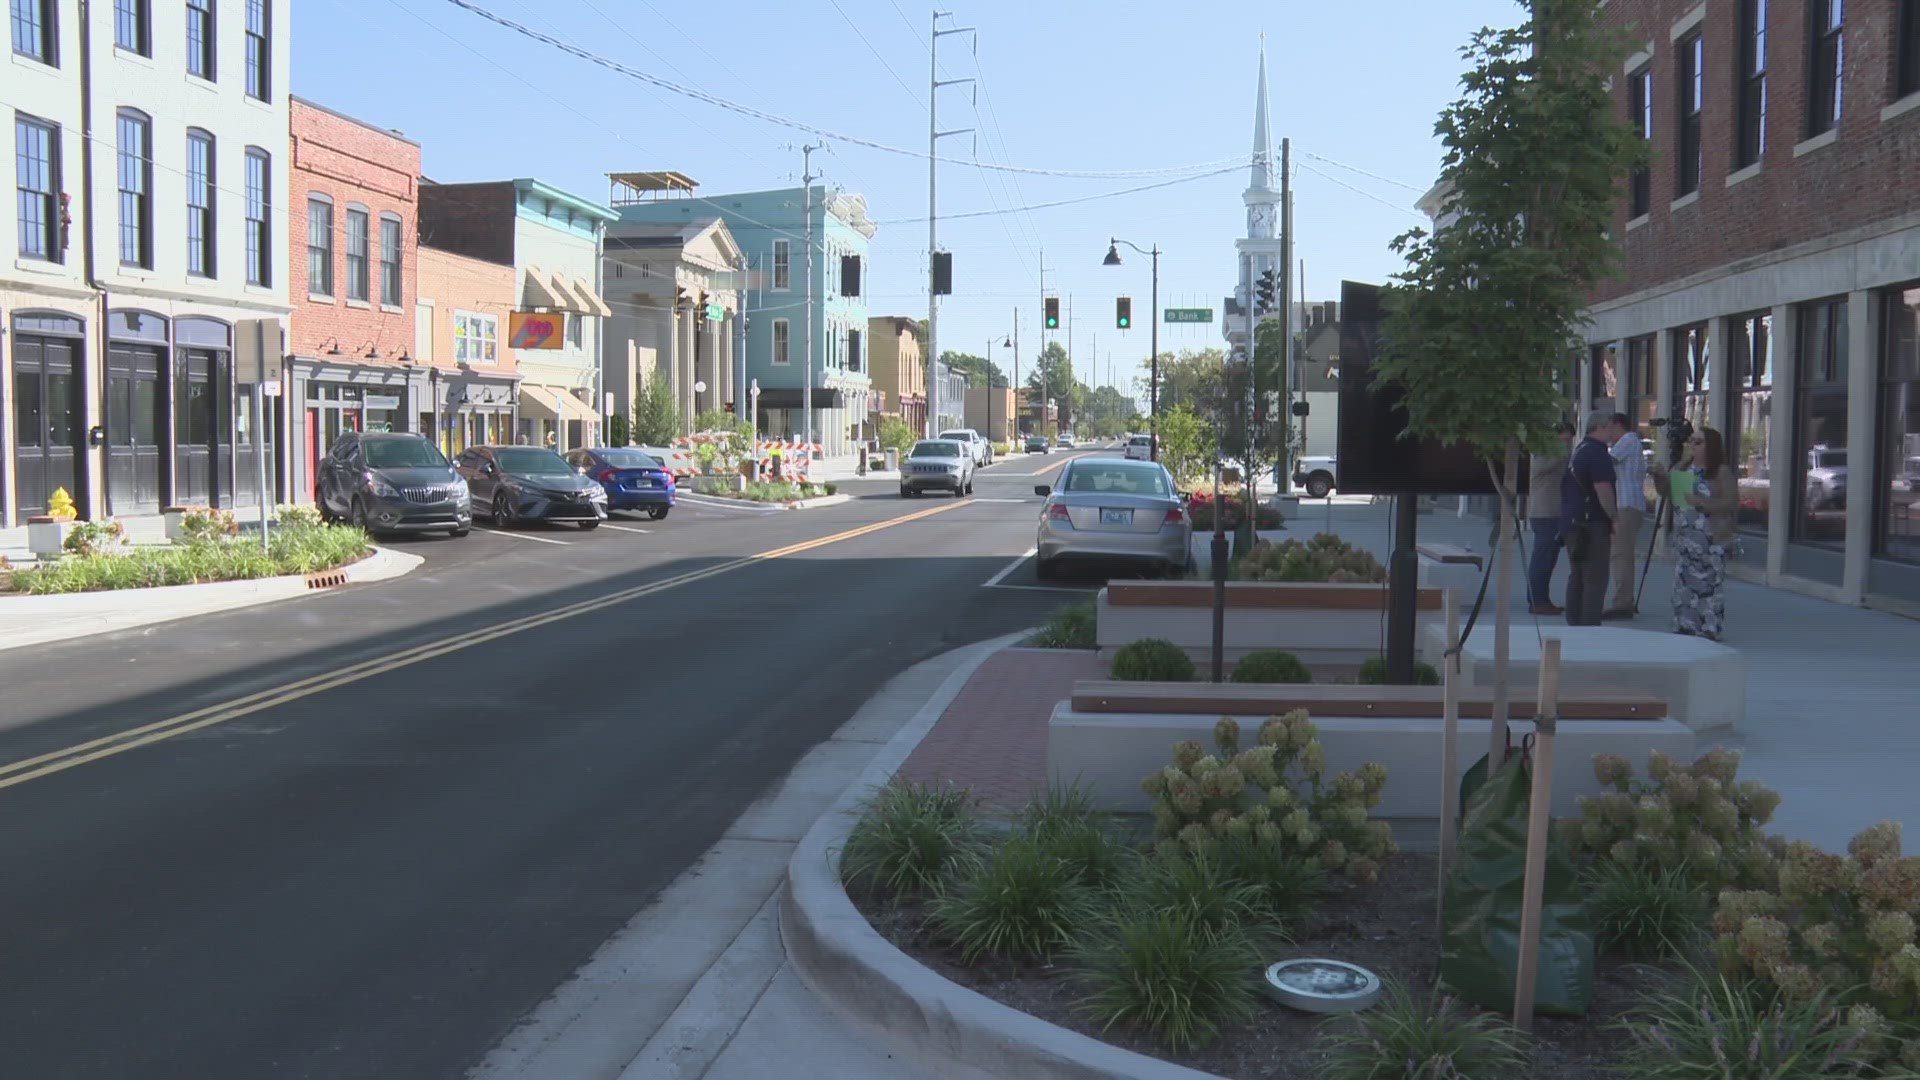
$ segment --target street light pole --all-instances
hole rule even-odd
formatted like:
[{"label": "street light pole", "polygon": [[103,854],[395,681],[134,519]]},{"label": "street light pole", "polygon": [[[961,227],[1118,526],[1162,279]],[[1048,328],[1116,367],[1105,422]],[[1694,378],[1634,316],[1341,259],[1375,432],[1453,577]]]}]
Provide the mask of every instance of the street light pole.
[{"label": "street light pole", "polygon": [[1157,342],[1158,327],[1160,320],[1158,305],[1158,262],[1161,252],[1156,243],[1149,251],[1131,242],[1110,238],[1110,247],[1102,265],[1119,266],[1123,263],[1116,247],[1123,242],[1138,253],[1150,255],[1152,270],[1150,325],[1150,367],[1149,414],[1150,460],[1158,461],[1158,440],[1157,436],[1158,364],[1159,356]]}]

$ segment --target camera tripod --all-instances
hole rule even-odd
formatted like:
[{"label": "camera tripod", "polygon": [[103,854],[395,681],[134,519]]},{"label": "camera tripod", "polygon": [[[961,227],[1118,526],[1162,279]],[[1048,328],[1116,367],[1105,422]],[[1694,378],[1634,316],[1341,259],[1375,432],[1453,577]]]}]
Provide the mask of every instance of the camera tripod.
[{"label": "camera tripod", "polygon": [[[1670,480],[1665,491],[1661,492],[1656,503],[1642,564],[1639,583],[1634,595],[1634,610],[1638,612],[1650,570],[1653,551],[1663,525],[1670,535],[1675,523],[1675,510],[1671,498]],[[1684,417],[1677,416],[1670,418],[1654,418],[1652,426],[1665,429],[1668,458],[1668,477],[1679,463],[1687,443],[1694,431],[1692,423]]]}]

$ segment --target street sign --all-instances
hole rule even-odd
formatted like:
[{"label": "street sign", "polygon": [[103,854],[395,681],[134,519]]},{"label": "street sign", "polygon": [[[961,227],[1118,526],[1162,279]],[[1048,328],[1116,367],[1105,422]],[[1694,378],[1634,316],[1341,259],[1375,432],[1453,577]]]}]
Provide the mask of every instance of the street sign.
[{"label": "street sign", "polygon": [[363,400],[364,407],[370,410],[394,410],[400,408],[401,398],[397,395],[389,395],[367,394]]},{"label": "street sign", "polygon": [[1164,323],[1211,323],[1214,318],[1213,310],[1209,308],[1166,308],[1164,312]]},{"label": "street sign", "polygon": [[723,304],[715,303],[710,303],[705,306],[704,315],[705,320],[709,322],[723,322],[728,311]]},{"label": "street sign", "polygon": [[276,398],[282,396],[282,383],[278,380],[270,380],[262,383],[262,392],[264,396]]}]

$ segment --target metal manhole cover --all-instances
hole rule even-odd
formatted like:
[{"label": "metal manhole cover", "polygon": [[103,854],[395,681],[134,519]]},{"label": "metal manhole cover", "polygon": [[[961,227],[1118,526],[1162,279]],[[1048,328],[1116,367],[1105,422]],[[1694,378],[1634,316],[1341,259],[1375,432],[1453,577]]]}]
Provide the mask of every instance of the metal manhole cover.
[{"label": "metal manhole cover", "polygon": [[1381,995],[1381,981],[1373,972],[1349,963],[1329,959],[1309,958],[1277,962],[1266,969],[1264,982],[1267,993],[1278,1002],[1299,1010],[1314,1013],[1342,1013],[1362,1010],[1374,1004]]}]

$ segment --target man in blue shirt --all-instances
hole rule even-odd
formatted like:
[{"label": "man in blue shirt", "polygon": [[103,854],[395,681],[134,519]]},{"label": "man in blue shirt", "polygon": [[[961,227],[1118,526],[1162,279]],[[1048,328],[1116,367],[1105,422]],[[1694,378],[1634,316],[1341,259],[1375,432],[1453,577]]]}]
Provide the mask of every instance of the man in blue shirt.
[{"label": "man in blue shirt", "polygon": [[1597,625],[1601,623],[1609,572],[1615,505],[1615,472],[1606,436],[1611,433],[1612,415],[1607,411],[1595,411],[1587,418],[1585,439],[1575,448],[1561,486],[1561,523],[1571,567],[1564,614],[1569,625]]}]

